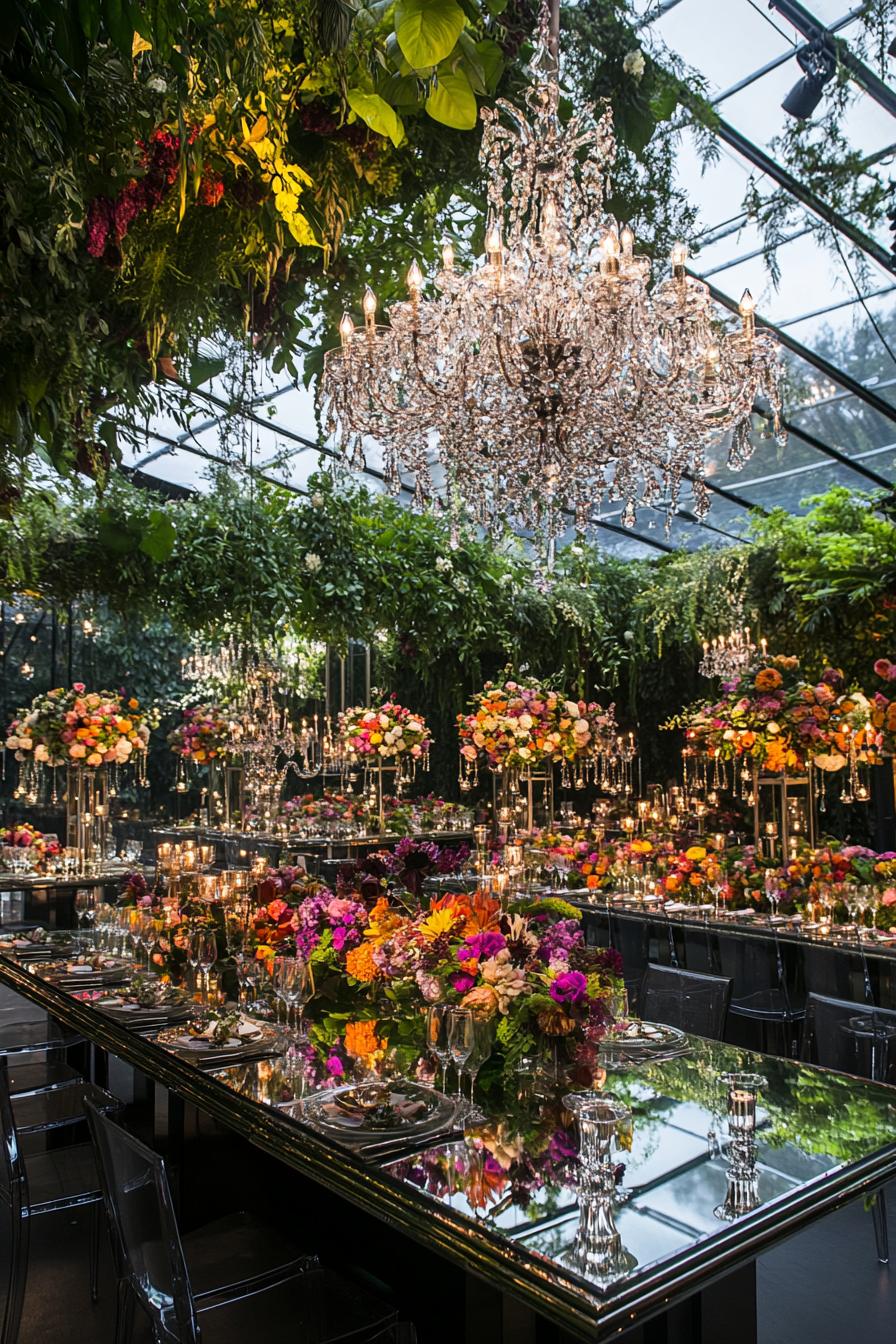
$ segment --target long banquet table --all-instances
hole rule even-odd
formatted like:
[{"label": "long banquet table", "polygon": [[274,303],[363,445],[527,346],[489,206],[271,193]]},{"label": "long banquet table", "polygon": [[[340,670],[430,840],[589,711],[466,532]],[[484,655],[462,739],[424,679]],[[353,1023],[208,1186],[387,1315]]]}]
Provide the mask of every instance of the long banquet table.
[{"label": "long banquet table", "polygon": [[[430,1296],[434,1323],[444,1311],[437,1266],[447,1260],[465,1272],[468,1296],[466,1332],[458,1319],[454,1337],[518,1343],[546,1339],[610,1340],[753,1344],[756,1338],[755,1259],[760,1254],[844,1203],[868,1195],[896,1174],[896,1089],[691,1037],[691,1054],[642,1069],[608,1074],[605,1090],[632,1105],[635,1116],[619,1194],[617,1228],[638,1265],[610,1288],[602,1291],[562,1263],[578,1225],[573,1135],[556,1096],[497,1093],[483,1102],[487,1122],[464,1137],[380,1166],[357,1155],[294,1118],[282,1108],[296,1093],[285,1071],[267,1059],[210,1072],[102,1015],[7,954],[0,957],[0,981],[40,1006],[53,1018],[320,1187],[386,1224],[430,1255],[435,1268]],[[728,1224],[712,1213],[725,1196],[727,1163],[718,1151],[726,1093],[718,1075],[732,1069],[756,1070],[768,1080],[759,1100],[759,1207]],[[422,1340],[446,1338],[445,1326],[418,1321]],[[476,1312],[469,1309],[469,1294],[478,1295]],[[874,1254],[870,1224],[867,1254]]]},{"label": "long banquet table", "polygon": [[571,903],[581,910],[589,943],[615,945],[623,956],[627,978],[636,979],[650,961],[699,972],[733,977],[733,999],[757,987],[751,983],[738,983],[739,978],[758,973],[764,966],[784,989],[791,1012],[800,1013],[808,993],[812,992],[884,1008],[896,1008],[896,946],[892,941],[858,940],[852,930],[842,929],[835,938],[805,932],[800,924],[782,920],[773,923],[764,917],[718,919],[694,910],[671,912],[569,896]]}]

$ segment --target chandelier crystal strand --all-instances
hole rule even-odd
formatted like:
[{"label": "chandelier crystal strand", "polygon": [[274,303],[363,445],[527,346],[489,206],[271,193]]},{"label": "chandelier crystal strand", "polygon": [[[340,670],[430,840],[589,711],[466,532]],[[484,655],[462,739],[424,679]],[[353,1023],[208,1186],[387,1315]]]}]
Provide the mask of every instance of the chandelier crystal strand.
[{"label": "chandelier crystal strand", "polygon": [[637,253],[634,232],[604,212],[616,150],[611,110],[585,106],[564,123],[560,115],[556,48],[545,4],[524,112],[502,99],[480,113],[484,123],[480,161],[488,197],[485,253],[469,271],[456,267],[454,243],[445,242],[432,298],[416,260],[407,272],[408,300],[393,305],[388,326],[376,322],[377,298],[369,287],[364,295],[360,330],[346,313],[339,326],[341,346],[327,353],[321,391],[325,424],[354,468],[363,467],[365,438],[382,444],[386,481],[397,491],[402,471],[414,477],[417,506],[461,503],[471,520],[496,533],[509,523],[552,543],[572,526],[584,531],[605,501],[619,501],[623,523],[633,527],[639,507],[654,506],[674,515],[685,477],[694,484],[694,513],[703,518],[709,507],[704,458],[706,448],[730,432],[729,465],[738,469],[750,456],[750,419],[756,397],[766,396],[779,434],[778,342],[757,324],[750,291],[742,296],[740,329],[728,332],[715,323],[708,286],[686,273],[686,246],[674,245],[669,276],[650,287],[651,261]]}]

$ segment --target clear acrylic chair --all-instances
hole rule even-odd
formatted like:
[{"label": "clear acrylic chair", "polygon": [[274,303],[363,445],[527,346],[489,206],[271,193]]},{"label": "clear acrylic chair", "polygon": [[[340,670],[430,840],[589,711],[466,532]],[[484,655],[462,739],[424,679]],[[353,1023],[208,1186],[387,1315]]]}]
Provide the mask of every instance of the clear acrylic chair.
[{"label": "clear acrylic chair", "polygon": [[[800,1052],[800,1059],[823,1067],[892,1085],[896,1084],[896,1010],[871,1007],[867,1003],[853,1002],[811,993],[807,997]],[[883,1264],[889,1263],[887,1214],[885,1191],[882,1187],[877,1193],[872,1207],[878,1259]]]},{"label": "clear acrylic chair", "polygon": [[0,1202],[6,1206],[9,1217],[11,1239],[5,1307],[0,1335],[0,1344],[15,1344],[19,1332],[28,1275],[31,1221],[36,1217],[53,1214],[68,1214],[75,1209],[93,1205],[94,1214],[90,1221],[90,1296],[96,1302],[98,1290],[99,1224],[102,1202],[94,1151],[89,1142],[25,1156],[22,1151],[9,1092],[7,1062],[0,1057],[0,1127],[2,1134],[3,1155],[0,1161]]},{"label": "clear acrylic chair", "polygon": [[687,1032],[719,1041],[723,1036],[732,986],[730,979],[682,970],[662,965],[649,964],[642,978],[638,997],[639,1015],[646,1020],[661,1022]]},{"label": "clear acrylic chair", "polygon": [[222,1310],[291,1283],[290,1304],[285,1322],[276,1298],[253,1306],[252,1327],[263,1341],[287,1336],[298,1344],[336,1340],[370,1341],[391,1339],[398,1344],[413,1344],[415,1333],[383,1300],[342,1281],[333,1282],[314,1255],[302,1253],[280,1233],[243,1212],[213,1222],[182,1237],[179,1231],[164,1162],[157,1154],[88,1104],[88,1111],[119,1274],[118,1303],[115,1344],[128,1344],[136,1305],[148,1316],[157,1344],[199,1344],[209,1336],[209,1344],[236,1344],[245,1340],[245,1323],[232,1321],[233,1314]]}]

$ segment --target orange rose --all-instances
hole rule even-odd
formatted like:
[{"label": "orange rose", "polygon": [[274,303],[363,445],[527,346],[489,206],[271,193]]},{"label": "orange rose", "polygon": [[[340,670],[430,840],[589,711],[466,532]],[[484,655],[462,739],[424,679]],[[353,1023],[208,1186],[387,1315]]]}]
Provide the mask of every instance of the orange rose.
[{"label": "orange rose", "polygon": [[757,690],[762,691],[770,691],[779,688],[782,684],[782,678],[780,673],[774,668],[766,668],[759,671],[755,678],[754,684]]}]

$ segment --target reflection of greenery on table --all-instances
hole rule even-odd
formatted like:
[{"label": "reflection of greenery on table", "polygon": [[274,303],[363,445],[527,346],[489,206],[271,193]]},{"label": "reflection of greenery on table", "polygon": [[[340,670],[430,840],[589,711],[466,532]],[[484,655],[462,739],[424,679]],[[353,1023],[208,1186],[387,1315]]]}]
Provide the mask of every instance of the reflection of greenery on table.
[{"label": "reflection of greenery on table", "polygon": [[769,1118],[763,1130],[763,1142],[776,1148],[791,1144],[806,1154],[826,1155],[838,1161],[854,1161],[893,1141],[896,1133],[896,1090],[798,1062],[757,1055],[721,1044],[693,1038],[693,1053],[634,1074],[608,1075],[606,1089],[645,1113],[645,1086],[657,1094],[698,1105],[717,1115],[725,1115],[726,1097],[719,1075],[732,1070],[755,1071],[766,1077],[769,1085],[760,1091],[759,1105]]}]

